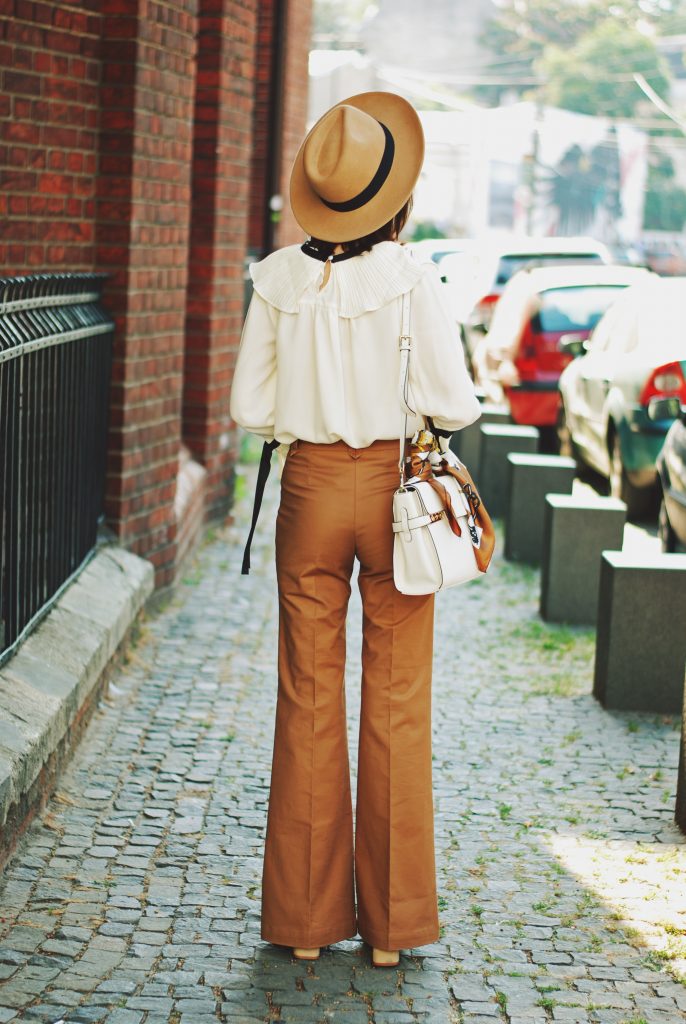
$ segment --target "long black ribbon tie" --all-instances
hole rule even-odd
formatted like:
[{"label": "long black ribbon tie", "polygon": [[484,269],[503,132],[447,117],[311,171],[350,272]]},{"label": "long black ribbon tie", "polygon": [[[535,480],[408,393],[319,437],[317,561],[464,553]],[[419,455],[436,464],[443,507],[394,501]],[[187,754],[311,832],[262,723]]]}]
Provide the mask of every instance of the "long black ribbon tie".
[{"label": "long black ribbon tie", "polygon": [[450,438],[455,431],[449,430],[443,430],[436,428],[432,418],[427,415],[425,418],[429,426],[430,431],[437,437],[444,438]]},{"label": "long black ribbon tie", "polygon": [[248,537],[244,551],[241,574],[248,575],[250,568],[250,550],[253,537],[260,511],[266,484],[271,468],[271,455],[280,442],[276,439],[270,442],[264,441],[257,477],[251,525]]}]

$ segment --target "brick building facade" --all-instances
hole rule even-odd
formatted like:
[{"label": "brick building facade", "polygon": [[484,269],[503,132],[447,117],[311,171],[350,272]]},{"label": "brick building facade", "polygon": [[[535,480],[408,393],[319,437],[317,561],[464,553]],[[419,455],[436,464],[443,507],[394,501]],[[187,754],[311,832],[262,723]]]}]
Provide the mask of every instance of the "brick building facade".
[{"label": "brick building facade", "polygon": [[81,4],[46,0],[0,0],[0,276],[60,270],[107,271],[106,303],[116,319],[105,508],[106,520],[124,546],[154,561],[158,588],[173,583],[185,554],[208,519],[222,518],[231,506],[236,432],[228,414],[230,385],[242,323],[245,257],[299,239],[300,231],[286,215],[278,223],[270,219],[269,199],[277,187],[286,189],[290,165],[305,128],[311,0],[82,0]]}]

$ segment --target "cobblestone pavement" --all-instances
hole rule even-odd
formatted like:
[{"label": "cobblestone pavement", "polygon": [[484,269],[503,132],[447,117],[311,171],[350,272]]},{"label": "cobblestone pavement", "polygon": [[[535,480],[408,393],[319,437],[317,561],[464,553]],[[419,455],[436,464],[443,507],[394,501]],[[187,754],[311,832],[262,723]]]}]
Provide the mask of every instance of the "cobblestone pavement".
[{"label": "cobblestone pavement", "polygon": [[[272,526],[279,485],[271,480],[248,579],[239,575],[247,509],[242,500],[238,525],[219,531],[201,550],[172,603],[145,624],[140,640],[111,686],[44,815],[30,827],[0,882],[0,1021],[107,1022],[111,1024],[255,1024],[259,1022],[427,1024],[674,1023],[686,1020],[686,845],[673,823],[679,732],[676,718],[604,712],[590,694],[593,656],[592,633],[544,626],[537,618],[537,575],[497,559],[487,580],[438,596],[434,698],[434,767],[441,940],[402,955],[399,971],[374,971],[359,940],[326,949],[318,964],[304,965],[259,939],[259,887],[275,697],[276,597],[272,561]],[[355,757],[360,616],[357,599],[352,610],[348,683],[351,753]]]}]

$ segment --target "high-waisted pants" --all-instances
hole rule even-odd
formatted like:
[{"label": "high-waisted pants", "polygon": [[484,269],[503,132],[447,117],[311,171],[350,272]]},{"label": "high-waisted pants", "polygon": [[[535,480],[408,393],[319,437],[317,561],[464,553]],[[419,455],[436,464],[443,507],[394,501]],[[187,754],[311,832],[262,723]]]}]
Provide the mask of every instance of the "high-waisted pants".
[{"label": "high-waisted pants", "polygon": [[[398,441],[380,440],[358,450],[341,441],[325,445],[296,440],[290,447],[283,470],[276,533],[276,561],[279,603],[278,687],[272,769],[263,867],[261,937],[274,944],[315,948],[359,935],[376,949],[405,949],[435,941],[439,934],[435,869],[431,750],[431,687],[434,597],[402,595],[393,584],[392,494],[398,483]],[[362,679],[355,823],[354,837],[350,784],[344,680],[347,609],[355,558],[359,560],[359,585],[363,609]]]}]

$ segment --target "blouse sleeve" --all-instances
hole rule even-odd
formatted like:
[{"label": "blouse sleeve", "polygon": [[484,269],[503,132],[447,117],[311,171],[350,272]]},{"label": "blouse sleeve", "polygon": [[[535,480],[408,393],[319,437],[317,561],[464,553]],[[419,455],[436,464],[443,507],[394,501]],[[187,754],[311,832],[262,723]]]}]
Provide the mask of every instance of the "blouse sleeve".
[{"label": "blouse sleeve", "polygon": [[481,414],[480,405],[475,393],[474,385],[466,367],[462,342],[436,267],[432,264],[426,266],[424,274],[412,291],[411,308],[411,323],[412,345],[410,360],[410,389],[417,413],[433,418],[437,429],[452,431],[460,429],[477,420]]},{"label": "blouse sleeve", "polygon": [[257,293],[253,292],[244,324],[232,384],[230,400],[230,414],[233,420],[250,432],[261,436],[266,440],[274,440],[276,385],[276,327],[277,311]]}]

